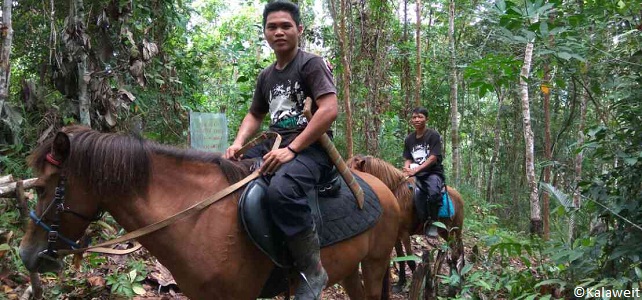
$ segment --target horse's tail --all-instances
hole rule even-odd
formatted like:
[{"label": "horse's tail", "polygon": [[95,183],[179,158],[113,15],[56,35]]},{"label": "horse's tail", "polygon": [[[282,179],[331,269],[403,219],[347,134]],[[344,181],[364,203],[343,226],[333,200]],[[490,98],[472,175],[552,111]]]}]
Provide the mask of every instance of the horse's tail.
[{"label": "horse's tail", "polygon": [[381,298],[383,300],[390,300],[391,286],[391,278],[390,280],[391,274],[391,268],[389,264],[388,265],[387,269],[386,267],[386,272],[383,279],[382,289]]}]

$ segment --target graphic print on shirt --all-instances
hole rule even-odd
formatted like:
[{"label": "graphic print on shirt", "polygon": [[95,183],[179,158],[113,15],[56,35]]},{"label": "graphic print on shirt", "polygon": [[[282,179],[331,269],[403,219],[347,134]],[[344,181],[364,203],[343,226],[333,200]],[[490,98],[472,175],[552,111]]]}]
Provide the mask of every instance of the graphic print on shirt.
[{"label": "graphic print on shirt", "polygon": [[430,154],[430,150],[428,145],[424,144],[415,144],[411,150],[411,154],[413,158],[414,162],[420,165],[424,163],[429,156]]},{"label": "graphic print on shirt", "polygon": [[275,84],[269,94],[269,110],[271,113],[271,124],[275,125],[282,128],[294,128],[307,123],[307,119],[302,115],[304,93],[299,82],[292,83],[289,79],[287,84]]}]

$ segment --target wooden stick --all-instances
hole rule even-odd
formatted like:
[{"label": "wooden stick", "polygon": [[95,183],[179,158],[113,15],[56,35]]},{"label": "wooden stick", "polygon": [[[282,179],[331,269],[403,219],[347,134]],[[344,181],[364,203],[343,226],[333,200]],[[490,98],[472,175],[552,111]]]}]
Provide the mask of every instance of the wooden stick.
[{"label": "wooden stick", "polygon": [[[364,198],[364,192],[357,182],[354,176],[350,171],[348,167],[338,151],[326,133],[324,133],[319,140],[320,143],[329,156],[331,160],[334,164],[342,177],[346,182],[356,199],[359,208],[363,210]],[[305,102],[304,107],[304,114],[308,120],[308,121],[312,119],[312,114],[311,110],[312,100],[308,97]]]},{"label": "wooden stick", "polygon": [[27,224],[28,216],[28,205],[27,200],[25,194],[24,182],[22,181],[17,181],[16,184],[15,194],[17,202],[17,206],[20,214],[20,219],[21,223],[26,225]]},{"label": "wooden stick", "polygon": [[[0,185],[0,197],[14,197],[13,193],[15,192],[16,188],[16,182],[11,182],[11,183],[4,185]],[[23,184],[25,189],[29,189],[33,187],[35,182],[36,182],[37,178],[33,178],[29,179],[23,180]]]}]

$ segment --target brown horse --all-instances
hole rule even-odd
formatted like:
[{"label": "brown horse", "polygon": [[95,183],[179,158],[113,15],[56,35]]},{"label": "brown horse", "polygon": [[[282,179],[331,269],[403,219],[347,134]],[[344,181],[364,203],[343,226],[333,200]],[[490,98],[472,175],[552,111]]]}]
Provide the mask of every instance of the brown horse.
[{"label": "brown horse", "polygon": [[[40,174],[36,186],[39,197],[35,212],[45,224],[59,223],[59,233],[72,243],[83,235],[93,216],[102,210],[110,213],[125,230],[132,231],[163,219],[212,195],[245,177],[250,173],[248,163],[225,160],[220,155],[185,149],[179,149],[124,135],[100,133],[83,127],[73,126],[64,128],[54,137],[34,151],[30,158],[30,165]],[[275,264],[250,241],[239,221],[237,205],[241,190],[229,195],[200,212],[138,239],[145,248],[170,270],[184,294],[193,299],[256,299]],[[328,287],[340,281],[351,299],[380,299],[382,295],[382,284],[389,266],[391,252],[397,238],[400,210],[394,195],[380,180],[369,174],[356,173],[370,185],[380,201],[383,213],[375,225],[364,233],[322,249],[322,262],[329,275]],[[42,272],[59,270],[62,266],[62,260],[49,256],[47,234],[42,228],[31,222],[20,246],[21,259],[28,270]],[[61,186],[65,188],[61,214],[47,208],[54,198],[56,188]],[[70,248],[59,239],[52,247],[62,249]],[[364,285],[360,281],[359,267],[360,263]]]},{"label": "brown horse", "polygon": [[[408,178],[398,169],[391,164],[381,159],[371,156],[358,155],[351,158],[347,161],[348,166],[352,169],[371,174],[380,179],[384,184],[390,188],[398,199],[401,210],[401,223],[399,229],[399,239],[395,246],[397,256],[403,256],[404,252],[402,246],[406,248],[406,252],[411,253],[411,249],[410,236],[416,234],[423,234],[423,227],[416,215],[415,208],[413,201],[414,192],[407,184],[414,185],[414,178]],[[440,218],[439,221],[445,224],[449,230],[439,229],[439,235],[448,242],[452,250],[452,256],[450,260],[452,268],[462,258],[463,250],[462,234],[464,215],[464,203],[462,198],[458,191],[452,187],[448,186],[447,190],[455,209],[455,215],[451,218]],[[400,261],[400,269],[399,280],[396,287],[398,291],[405,285],[405,265]],[[410,262],[409,267],[414,271],[414,262]]]}]

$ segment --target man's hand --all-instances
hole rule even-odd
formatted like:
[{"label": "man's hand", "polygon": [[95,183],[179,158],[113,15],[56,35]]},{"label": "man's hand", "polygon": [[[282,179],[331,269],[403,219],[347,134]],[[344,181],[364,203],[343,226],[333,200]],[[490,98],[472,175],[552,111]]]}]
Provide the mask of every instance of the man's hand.
[{"label": "man's hand", "polygon": [[294,159],[296,155],[292,151],[287,148],[281,148],[269,152],[263,156],[263,163],[261,167],[261,174],[266,175],[274,174],[282,164],[286,163]]},{"label": "man's hand", "polygon": [[242,157],[237,157],[235,156],[238,151],[242,148],[242,146],[233,144],[228,148],[227,149],[224,154],[224,158],[234,160],[238,160]]},{"label": "man's hand", "polygon": [[417,168],[404,167],[402,170],[404,176],[406,176],[410,177],[415,176],[416,172],[419,169]]}]

